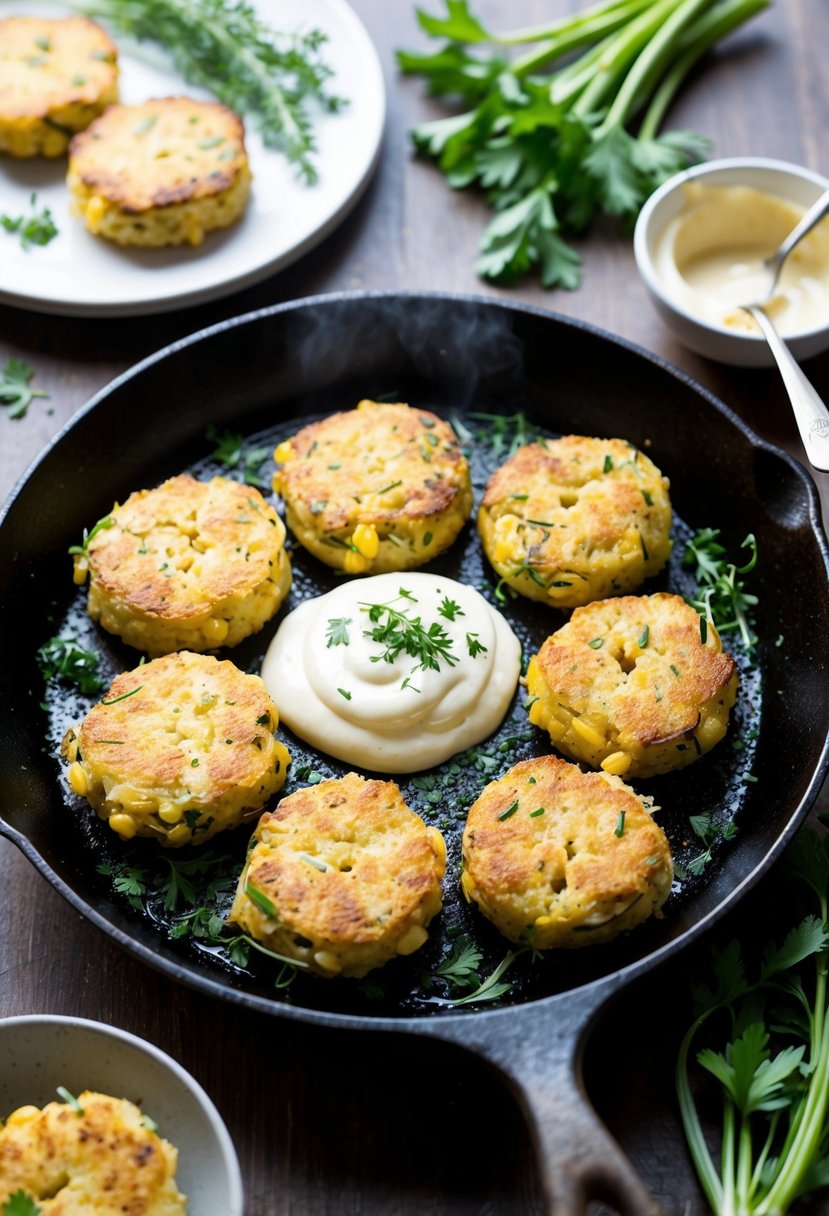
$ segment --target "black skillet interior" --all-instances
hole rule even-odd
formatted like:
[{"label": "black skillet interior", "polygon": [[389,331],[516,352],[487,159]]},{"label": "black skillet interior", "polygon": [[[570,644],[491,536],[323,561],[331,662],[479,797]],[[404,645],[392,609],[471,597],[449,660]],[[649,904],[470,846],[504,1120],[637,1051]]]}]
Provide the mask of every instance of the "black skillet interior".
[{"label": "black skillet interior", "polygon": [[[758,535],[761,559],[750,585],[758,593],[756,662],[741,660],[742,692],[728,740],[700,764],[638,787],[655,796],[680,869],[704,850],[689,827],[689,815],[708,814],[739,829],[735,839],[716,843],[707,867],[678,881],[664,916],[612,945],[515,962],[506,1004],[568,990],[620,969],[679,939],[730,902],[738,888],[749,884],[807,810],[825,770],[829,693],[829,591],[826,547],[813,485],[796,463],[757,440],[720,404],[670,368],[607,336],[539,311],[454,296],[323,297],[241,318],[171,347],[114,382],[59,436],[14,496],[0,531],[1,622],[7,645],[0,681],[8,728],[0,765],[0,825],[80,911],[145,960],[194,985],[267,1010],[411,1017],[443,1012],[449,987],[428,978],[459,941],[470,939],[483,951],[483,975],[503,957],[506,943],[457,897],[456,871],[465,809],[480,788],[522,756],[546,751],[541,733],[528,727],[519,692],[511,714],[495,738],[451,768],[401,783],[411,805],[445,832],[450,847],[445,907],[430,943],[411,960],[398,960],[364,983],[299,978],[287,989],[275,988],[273,964],[256,956],[243,968],[192,934],[191,903],[165,909],[155,876],[170,877],[152,841],[124,845],[67,791],[59,775],[55,741],[88,703],[53,680],[46,691],[34,655],[54,633],[73,634],[102,653],[105,675],[136,665],[138,656],[88,622],[72,582],[67,547],[129,492],[187,468],[202,474],[217,470],[205,432],[210,423],[240,433],[256,448],[293,432],[295,421],[353,406],[362,397],[401,400],[435,409],[466,426],[478,491],[497,458],[492,439],[500,428],[469,414],[525,415],[546,434],[575,433],[623,437],[647,452],[671,479],[677,538],[670,570],[648,589],[692,590],[679,558],[690,529],[713,526],[736,558],[746,532]],[[209,843],[211,862],[200,873],[198,849],[178,854],[202,904],[224,910],[250,834],[242,829]],[[432,569],[476,584],[491,598],[496,584],[471,527]],[[503,607],[529,651],[564,620],[561,614],[518,600]],[[294,760],[286,790],[347,769],[311,752],[283,731]],[[330,589],[333,574],[297,549],[292,599]],[[126,863],[150,884],[140,910],[114,881]],[[232,653],[239,666],[256,671],[274,625]]]}]

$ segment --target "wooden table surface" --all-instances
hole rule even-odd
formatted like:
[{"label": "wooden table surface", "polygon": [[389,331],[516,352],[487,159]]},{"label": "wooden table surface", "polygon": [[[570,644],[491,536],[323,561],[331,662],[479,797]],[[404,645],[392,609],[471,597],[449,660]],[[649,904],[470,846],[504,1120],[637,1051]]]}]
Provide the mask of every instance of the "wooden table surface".
[{"label": "wooden table surface", "polygon": [[[323,1030],[259,1016],[184,988],[127,956],[70,908],[9,843],[0,838],[0,1016],[53,1012],[100,1019],[144,1036],[177,1058],[201,1081],[221,1109],[238,1148],[246,1181],[249,1216],[407,1216],[426,1212],[449,1216],[538,1213],[543,1209],[521,1114],[490,1071],[455,1049],[399,1036]],[[216,320],[284,299],[343,289],[452,289],[525,300],[603,327],[671,360],[721,397],[765,437],[804,459],[776,372],[729,369],[696,357],[676,343],[650,309],[635,270],[630,238],[602,224],[583,243],[585,283],[577,293],[544,293],[531,282],[509,293],[485,286],[473,275],[476,245],[485,210],[476,198],[450,192],[433,166],[412,161],[406,133],[413,122],[440,112],[416,82],[396,78],[392,49],[418,44],[411,3],[353,0],[380,52],[387,75],[389,117],[380,168],[364,197],[339,230],[292,267],[252,289],[206,306],[164,316],[97,321],[65,319],[0,307],[0,362],[13,355],[30,361],[49,400],[36,400],[21,422],[0,413],[0,488],[4,494],[59,426],[111,377],[153,350]],[[759,154],[801,163],[829,174],[829,79],[824,58],[829,39],[829,6],[825,0],[777,0],[773,7],[704,62],[674,107],[672,125],[700,130],[713,139],[714,155]],[[617,1059],[615,1076],[593,1066],[597,1101],[667,1212],[703,1212],[677,1137],[668,1077],[651,1044],[648,1063]],[[564,0],[489,0],[478,9],[495,23],[519,25],[568,8]],[[829,355],[805,365],[818,390],[829,400]],[[826,504],[826,477],[816,475]]]}]

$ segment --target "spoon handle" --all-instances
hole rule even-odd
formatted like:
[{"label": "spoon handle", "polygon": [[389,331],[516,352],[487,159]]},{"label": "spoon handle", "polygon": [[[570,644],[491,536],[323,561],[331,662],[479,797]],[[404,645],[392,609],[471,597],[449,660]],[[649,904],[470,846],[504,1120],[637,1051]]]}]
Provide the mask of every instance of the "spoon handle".
[{"label": "spoon handle", "polygon": [[809,460],[813,467],[821,471],[829,472],[829,410],[802,371],[770,319],[760,306],[745,306],[761,329],[774,356],[789,397],[802,442]]}]

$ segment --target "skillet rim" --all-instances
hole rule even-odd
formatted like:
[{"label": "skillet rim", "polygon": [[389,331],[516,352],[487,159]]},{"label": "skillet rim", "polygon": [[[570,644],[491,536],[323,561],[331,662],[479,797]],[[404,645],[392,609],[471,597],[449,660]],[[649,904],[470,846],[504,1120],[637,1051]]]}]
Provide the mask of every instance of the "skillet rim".
[{"label": "skillet rim", "polygon": [[[78,895],[48,864],[27,837],[0,818],[0,835],[10,840],[69,904],[123,949],[171,979],[214,997],[256,1012],[321,1026],[438,1034],[449,1016],[457,1021],[474,1015],[478,1026],[529,1008],[539,1011],[563,1002],[596,1004],[591,995],[606,989],[607,995],[691,945],[740,902],[777,861],[804,822],[829,772],[829,733],[805,791],[773,845],[722,901],[680,934],[639,959],[571,989],[499,1009],[437,1010],[433,1018],[382,1015],[371,1016],[292,1006],[228,986],[183,964],[163,958],[119,928]],[[580,319],[572,318],[534,304],[463,292],[371,290],[324,293],[269,305],[215,322],[167,344],[136,362],[105,384],[64,423],[16,481],[0,511],[0,528],[29,479],[69,432],[119,388],[178,351],[267,318],[311,308],[368,301],[444,301],[526,314],[580,331],[621,348],[655,366],[708,402],[749,444],[784,462],[802,485],[808,507],[808,529],[815,541],[829,582],[829,545],[823,523],[819,494],[810,473],[791,454],[762,438],[732,409],[682,369],[633,342]]]}]

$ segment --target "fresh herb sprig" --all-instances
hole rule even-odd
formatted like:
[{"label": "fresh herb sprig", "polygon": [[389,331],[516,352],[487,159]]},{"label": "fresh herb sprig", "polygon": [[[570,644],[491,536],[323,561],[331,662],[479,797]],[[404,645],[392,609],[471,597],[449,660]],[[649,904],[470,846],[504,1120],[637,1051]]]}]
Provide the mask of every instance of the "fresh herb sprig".
[{"label": "fresh herb sprig", "polygon": [[694,568],[694,575],[697,585],[697,595],[689,600],[704,620],[711,621],[720,633],[738,630],[747,653],[752,652],[757,640],[752,627],[751,614],[758,601],[757,596],[745,590],[743,576],[753,570],[758,560],[757,544],[753,534],[747,534],[740,547],[749,550],[748,560],[740,567],[727,559],[725,547],[717,540],[721,532],[717,529],[706,528],[697,531],[687,543],[683,558],[683,566]]},{"label": "fresh herb sprig", "polygon": [[[817,914],[809,914],[790,930],[782,943],[770,942],[752,976],[743,960],[737,941],[713,956],[714,984],[695,990],[699,1012],[683,1038],[677,1058],[676,1084],[684,1132],[703,1189],[714,1216],[780,1216],[799,1198],[829,1184],[829,1006],[827,1002],[827,974],[829,966],[829,838],[805,828],[790,849],[789,862],[794,875],[815,903]],[[718,1082],[722,1092],[721,1153],[717,1167],[704,1134],[691,1079],[691,1056],[704,1031],[708,1034],[716,1021],[724,1024],[726,1037],[695,1051],[697,1064]]]},{"label": "fresh herb sprig", "polygon": [[99,673],[100,655],[96,651],[83,649],[74,638],[55,636],[42,645],[37,652],[37,661],[44,679],[48,680],[55,677],[76,685],[82,694],[91,695],[101,691],[104,686],[104,682]]},{"label": "fresh herb sprig", "polygon": [[0,404],[8,409],[8,415],[12,420],[24,417],[33,398],[50,396],[46,391],[31,389],[30,383],[35,374],[33,368],[23,360],[9,357],[0,375]]},{"label": "fresh herb sprig", "polygon": [[211,424],[206,429],[206,438],[215,445],[211,454],[214,459],[230,470],[238,474],[243,482],[261,489],[268,489],[268,484],[261,474],[261,466],[271,457],[273,449],[270,445],[255,447],[247,446],[243,436],[229,430],[223,430]]},{"label": "fresh herb sprig", "polygon": [[714,845],[720,839],[728,841],[734,839],[738,833],[738,827],[732,822],[716,822],[711,814],[698,814],[689,817],[689,823],[693,832],[702,843],[704,849],[689,861],[685,868],[687,872],[696,876],[702,873],[711,860]]},{"label": "fresh herb sprig", "polygon": [[453,427],[464,445],[475,443],[488,447],[492,455],[496,459],[513,455],[519,447],[535,442],[540,438],[541,432],[528,418],[524,411],[520,410],[510,414],[494,414],[483,412],[468,412],[465,417],[484,424],[472,431],[459,416],[453,416],[451,420]]},{"label": "fresh herb sprig", "polygon": [[479,969],[483,956],[481,950],[467,939],[461,938],[455,944],[449,956],[433,973],[429,980],[441,979],[464,994],[447,1000],[447,1004],[453,1007],[496,1000],[511,990],[512,983],[501,978],[516,959],[524,950],[509,951],[501,962],[488,976],[481,979]]},{"label": "fresh herb sprig", "polygon": [[163,46],[188,82],[207,88],[224,104],[256,121],[266,146],[281,150],[296,167],[299,176],[309,184],[317,180],[313,123],[314,106],[335,113],[348,103],[328,90],[334,72],[322,57],[327,35],[318,27],[289,33],[277,32],[262,21],[253,5],[241,0],[82,0],[80,6],[89,15],[107,20],[116,30],[142,41],[149,40]]},{"label": "fresh herb sprig", "polygon": [[[697,60],[720,39],[767,6],[768,0],[607,0],[591,8],[530,29],[491,32],[473,13],[467,0],[447,0],[443,17],[418,11],[419,26],[429,36],[449,40],[437,53],[397,52],[402,72],[423,77],[431,94],[461,98],[469,110],[417,126],[411,134],[417,151],[436,160],[452,188],[479,187],[496,213],[482,235],[477,270],[484,278],[510,282],[537,266],[543,287],[576,288],[581,278],[580,257],[563,236],[582,231],[602,211],[630,222],[650,193],[672,174],[704,156],[709,142],[688,131],[658,132],[674,95]],[[524,48],[509,58],[512,48]]]},{"label": "fresh herb sprig", "polygon": [[46,246],[59,232],[49,207],[37,208],[37,195],[33,192],[30,197],[31,214],[14,216],[0,213],[0,225],[9,235],[18,235],[22,249],[27,251],[33,246]]}]

